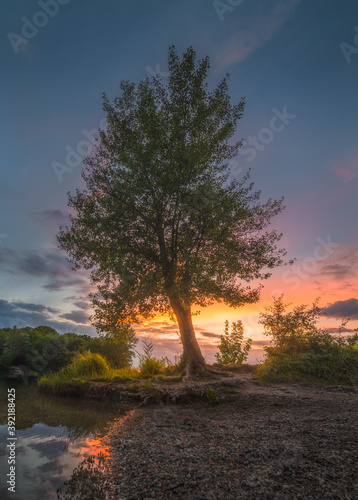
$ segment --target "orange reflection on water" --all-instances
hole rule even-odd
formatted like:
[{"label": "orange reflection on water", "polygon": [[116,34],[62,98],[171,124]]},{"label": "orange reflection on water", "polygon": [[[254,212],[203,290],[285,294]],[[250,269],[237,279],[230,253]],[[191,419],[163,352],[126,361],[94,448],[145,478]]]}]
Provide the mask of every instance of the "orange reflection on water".
[{"label": "orange reflection on water", "polygon": [[91,455],[95,456],[100,455],[103,457],[108,458],[109,454],[109,450],[107,446],[103,442],[101,438],[94,439],[93,437],[89,437],[84,439],[81,443],[81,447],[78,453],[85,458],[89,457]]}]

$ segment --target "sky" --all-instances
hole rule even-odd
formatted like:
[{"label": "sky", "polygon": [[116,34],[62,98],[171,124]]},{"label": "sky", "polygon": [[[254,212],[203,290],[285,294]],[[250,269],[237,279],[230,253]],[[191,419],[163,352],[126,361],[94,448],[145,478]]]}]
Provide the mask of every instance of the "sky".
[{"label": "sky", "polygon": [[[0,21],[2,82],[0,191],[0,327],[49,324],[61,332],[96,334],[88,319],[91,312],[88,294],[93,289],[85,272],[72,270],[63,252],[57,248],[56,236],[60,225],[68,222],[67,193],[84,187],[81,177],[82,157],[90,152],[96,132],[103,125],[102,92],[112,99],[120,94],[120,80],[140,81],[147,75],[158,73],[166,80],[168,47],[174,44],[181,55],[192,44],[199,58],[209,55],[211,63],[209,85],[213,88],[230,72],[229,93],[234,103],[245,97],[246,105],[243,118],[239,122],[236,137],[244,140],[240,153],[231,163],[231,175],[239,180],[251,168],[251,180],[262,193],[261,199],[284,197],[286,209],[271,222],[283,234],[282,245],[295,262],[293,266],[275,269],[270,279],[265,280],[260,302],[236,310],[216,303],[193,318],[199,342],[208,361],[212,361],[225,321],[243,320],[246,335],[254,340],[249,362],[263,358],[262,346],[268,342],[258,321],[260,312],[272,303],[272,297],[282,295],[291,305],[310,304],[318,296],[327,313],[325,324],[333,333],[343,319],[351,318],[346,328],[350,330],[358,327],[358,239],[357,226],[358,204],[357,86],[358,78],[358,3],[354,0],[215,0],[105,0],[101,2],[92,0],[3,1]],[[160,316],[135,327],[139,337],[150,337],[155,347],[155,354],[173,356],[181,350],[177,335],[178,327],[166,318]]]}]

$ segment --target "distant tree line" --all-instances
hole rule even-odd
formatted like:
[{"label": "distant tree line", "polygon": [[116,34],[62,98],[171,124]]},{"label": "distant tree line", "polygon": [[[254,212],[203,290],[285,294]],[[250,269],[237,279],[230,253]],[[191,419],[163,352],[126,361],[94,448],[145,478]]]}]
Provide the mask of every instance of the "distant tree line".
[{"label": "distant tree line", "polygon": [[89,350],[94,353],[99,353],[105,357],[113,368],[122,368],[131,365],[135,353],[134,348],[137,342],[134,332],[131,327],[125,325],[110,333],[97,337],[72,333],[59,334],[56,330],[48,326],[17,328],[18,327],[0,329],[0,376],[6,376],[10,374],[15,366],[42,374],[57,371],[68,364],[77,353],[82,353]]}]

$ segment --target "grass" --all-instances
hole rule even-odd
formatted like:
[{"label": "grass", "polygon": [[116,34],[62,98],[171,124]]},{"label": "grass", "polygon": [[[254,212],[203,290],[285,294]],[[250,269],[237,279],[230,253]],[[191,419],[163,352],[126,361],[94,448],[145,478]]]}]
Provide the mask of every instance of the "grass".
[{"label": "grass", "polygon": [[88,352],[82,354],[78,354],[69,365],[63,368],[56,373],[44,376],[39,380],[38,385],[41,392],[59,395],[72,396],[79,396],[89,387],[91,382],[124,382],[131,381],[136,383],[132,384],[133,392],[139,391],[139,379],[145,379],[144,387],[148,388],[152,387],[152,383],[150,379],[154,376],[163,380],[167,377],[172,377],[179,374],[179,366],[153,358],[149,359],[142,365],[140,369],[128,367],[120,369],[112,368],[105,357],[97,353]]},{"label": "grass", "polygon": [[111,368],[107,361],[101,354],[88,352],[82,354],[78,354],[67,367],[63,368],[55,374],[46,375],[41,378],[38,383],[41,392],[53,393],[60,395],[77,395],[82,393],[85,388],[89,386],[89,382],[94,381],[110,382],[117,381],[125,381],[139,378],[139,372],[137,369],[128,367],[120,369]]}]

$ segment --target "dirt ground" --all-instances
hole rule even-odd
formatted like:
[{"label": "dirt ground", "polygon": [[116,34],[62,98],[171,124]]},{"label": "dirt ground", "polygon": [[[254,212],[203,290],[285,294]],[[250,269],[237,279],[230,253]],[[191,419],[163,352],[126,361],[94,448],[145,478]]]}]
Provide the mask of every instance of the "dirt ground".
[{"label": "dirt ground", "polygon": [[227,379],[220,390],[216,387],[219,403],[210,405],[206,398],[183,404],[163,404],[150,404],[133,409],[124,419],[119,419],[112,424],[106,438],[112,452],[106,467],[106,497],[120,499],[143,499],[147,498],[176,499],[351,499],[358,498],[358,451],[357,426],[358,394],[355,389],[329,388],[310,388],[293,385],[260,386],[252,383],[247,373],[236,376],[237,382]]}]

